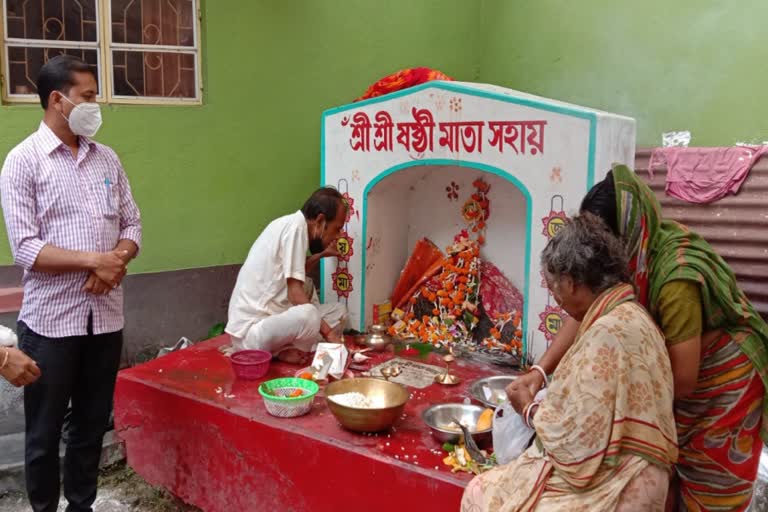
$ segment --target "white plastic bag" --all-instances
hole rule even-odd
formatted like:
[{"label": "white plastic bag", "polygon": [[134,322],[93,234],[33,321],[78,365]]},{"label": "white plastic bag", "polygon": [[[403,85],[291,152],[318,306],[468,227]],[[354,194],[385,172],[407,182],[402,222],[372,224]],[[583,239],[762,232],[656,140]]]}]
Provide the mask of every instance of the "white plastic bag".
[{"label": "white plastic bag", "polygon": [[526,426],[521,415],[516,413],[509,402],[505,402],[496,409],[494,414],[492,432],[494,452],[496,456],[496,461],[500,464],[506,464],[517,458],[526,450],[535,431]]},{"label": "white plastic bag", "polygon": [[[534,430],[525,425],[522,416],[516,413],[508,401],[497,407],[494,413],[492,432],[494,451],[498,464],[506,464],[519,457],[528,447],[532,438],[536,434]],[[546,395],[546,389],[538,392],[535,399],[541,401]]]},{"label": "white plastic bag", "polygon": [[182,350],[188,348],[194,344],[186,337],[181,337],[176,344],[170,347],[164,347],[159,350],[157,357],[161,357],[175,351]]},{"label": "white plastic bag", "polygon": [[15,347],[17,346],[18,342],[17,336],[13,330],[5,326],[0,325],[0,346]]}]

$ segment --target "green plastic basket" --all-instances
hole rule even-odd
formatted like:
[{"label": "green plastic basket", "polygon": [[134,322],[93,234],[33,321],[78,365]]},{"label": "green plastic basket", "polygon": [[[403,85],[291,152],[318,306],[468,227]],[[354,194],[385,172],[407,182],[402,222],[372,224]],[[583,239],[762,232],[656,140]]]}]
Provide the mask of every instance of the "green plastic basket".
[{"label": "green plastic basket", "polygon": [[[259,392],[263,398],[268,413],[274,416],[281,417],[296,417],[308,413],[311,408],[315,395],[319,392],[319,387],[314,381],[291,377],[289,378],[279,378],[264,382],[259,387]],[[292,397],[286,396],[298,389],[302,390],[302,396],[298,397]]]}]

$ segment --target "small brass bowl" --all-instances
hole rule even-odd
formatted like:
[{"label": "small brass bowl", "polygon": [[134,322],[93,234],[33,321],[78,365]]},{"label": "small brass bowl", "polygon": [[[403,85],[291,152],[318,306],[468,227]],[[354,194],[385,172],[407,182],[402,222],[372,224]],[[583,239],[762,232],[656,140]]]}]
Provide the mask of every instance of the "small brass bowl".
[{"label": "small brass bowl", "polygon": [[386,327],[379,325],[371,326],[371,332],[368,334],[364,334],[356,335],[354,339],[355,343],[358,345],[369,348],[376,352],[381,352],[387,349],[387,347],[393,343],[393,339],[386,331]]},{"label": "small brass bowl", "polygon": [[[390,428],[400,416],[410,395],[406,388],[398,384],[374,378],[355,378],[336,381],[328,385],[325,390],[326,401],[331,412],[341,425],[349,430],[364,433],[377,432]],[[330,399],[333,395],[351,392],[358,392],[369,398],[376,398],[383,399],[385,407],[381,408],[359,408],[344,406]]]}]

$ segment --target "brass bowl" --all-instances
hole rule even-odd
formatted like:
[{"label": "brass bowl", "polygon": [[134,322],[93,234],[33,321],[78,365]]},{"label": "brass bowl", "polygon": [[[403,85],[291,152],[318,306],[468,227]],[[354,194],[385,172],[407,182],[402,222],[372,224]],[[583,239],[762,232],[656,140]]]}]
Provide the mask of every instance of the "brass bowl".
[{"label": "brass bowl", "polygon": [[[398,384],[374,378],[355,378],[336,381],[328,385],[325,390],[326,401],[331,412],[341,425],[349,430],[363,433],[378,432],[389,428],[399,418],[410,395],[406,388]],[[333,395],[351,392],[358,392],[369,398],[383,398],[385,407],[381,408],[358,408],[341,405],[330,399]]]},{"label": "brass bowl", "polygon": [[376,352],[383,352],[387,347],[393,343],[392,337],[386,333],[384,329],[374,331],[372,327],[372,332],[368,334],[362,334],[354,336],[354,340],[357,345],[369,348]]}]

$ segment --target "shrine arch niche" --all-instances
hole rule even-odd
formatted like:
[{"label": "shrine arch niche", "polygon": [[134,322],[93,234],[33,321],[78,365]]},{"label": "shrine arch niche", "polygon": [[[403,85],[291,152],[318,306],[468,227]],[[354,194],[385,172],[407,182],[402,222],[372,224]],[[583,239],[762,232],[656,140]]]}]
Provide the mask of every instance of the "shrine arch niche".
[{"label": "shrine arch niche", "polygon": [[[369,183],[364,192],[361,221],[363,237],[367,246],[362,255],[361,298],[361,327],[372,323],[372,305],[388,300],[404,266],[418,240],[427,237],[442,250],[452,243],[456,235],[465,230],[472,234],[462,214],[463,205],[476,191],[473,183],[480,178],[489,185],[490,214],[485,231],[485,243],[481,248],[481,258],[497,266],[501,271],[525,297],[528,291],[531,262],[530,246],[532,223],[530,192],[518,178],[500,169],[479,163],[450,161],[444,162],[438,160],[406,163],[384,171]],[[527,301],[524,301],[523,320],[527,318]]]},{"label": "shrine arch niche", "polygon": [[391,94],[326,110],[322,117],[321,144],[321,184],[339,188],[351,206],[338,247],[344,250],[343,259],[321,261],[320,297],[323,302],[342,302],[349,308],[348,327],[363,330],[371,323],[373,305],[387,300],[417,240],[427,236],[442,250],[466,224],[461,214],[464,201],[473,193],[473,181],[482,177],[489,185],[490,213],[482,256],[496,266],[523,295],[522,334],[523,351],[536,358],[544,352],[555,334],[563,314],[542,281],[539,255],[566,216],[576,211],[586,191],[616,163],[632,165],[635,149],[635,121],[629,118],[492,85],[434,81]]}]

